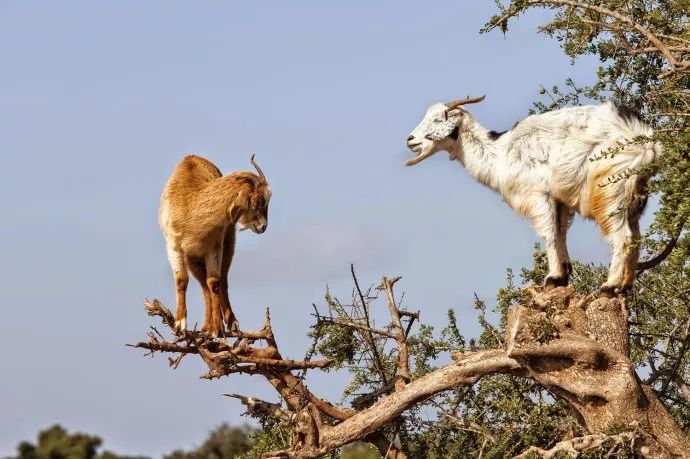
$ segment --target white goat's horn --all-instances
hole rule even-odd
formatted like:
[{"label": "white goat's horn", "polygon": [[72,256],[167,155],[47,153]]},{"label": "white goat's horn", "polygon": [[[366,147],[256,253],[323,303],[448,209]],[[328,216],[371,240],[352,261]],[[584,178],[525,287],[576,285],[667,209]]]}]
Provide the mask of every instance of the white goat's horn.
[{"label": "white goat's horn", "polygon": [[252,154],[250,160],[253,165],[259,174],[260,177],[265,181],[267,181],[263,172],[256,162],[254,160],[254,154]]},{"label": "white goat's horn", "polygon": [[468,97],[469,98],[455,100],[445,104],[448,109],[453,109],[459,107],[460,105],[476,103],[480,102],[484,100],[486,96],[484,94],[483,96],[475,97],[472,98]]}]

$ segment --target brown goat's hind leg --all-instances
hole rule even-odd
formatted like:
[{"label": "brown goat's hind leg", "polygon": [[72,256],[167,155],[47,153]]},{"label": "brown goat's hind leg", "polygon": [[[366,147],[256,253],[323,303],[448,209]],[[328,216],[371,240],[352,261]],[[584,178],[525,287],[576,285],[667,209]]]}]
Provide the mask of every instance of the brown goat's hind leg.
[{"label": "brown goat's hind leg", "polygon": [[211,328],[212,334],[217,337],[225,335],[225,329],[222,318],[221,282],[220,281],[221,255],[222,247],[218,247],[218,250],[211,250],[205,258],[206,276],[206,285],[210,292],[211,304],[210,310]]},{"label": "brown goat's hind leg", "polygon": [[230,330],[239,330],[239,321],[232,310],[229,298],[228,283],[228,276],[234,253],[235,243],[235,227],[231,226],[226,231],[223,247],[223,255],[221,265],[221,273],[220,277],[221,289],[221,299],[224,322]]},{"label": "brown goat's hind leg", "polygon": [[186,329],[187,312],[186,307],[186,291],[188,284],[188,273],[184,255],[181,251],[171,246],[167,246],[168,257],[174,276],[176,291],[176,313],[174,327],[177,332],[184,332]]},{"label": "brown goat's hind leg", "polygon": [[210,312],[211,324],[211,331],[213,335],[217,337],[224,336],[225,329],[222,318],[222,304],[220,290],[220,280],[218,275],[208,274],[206,281],[207,288],[210,290],[211,302]]},{"label": "brown goat's hind leg", "polygon": [[206,283],[206,269],[204,260],[200,259],[193,260],[189,260],[189,266],[190,270],[201,286],[204,300],[204,323],[201,331],[211,332],[212,330],[211,314],[212,300],[211,293]]}]

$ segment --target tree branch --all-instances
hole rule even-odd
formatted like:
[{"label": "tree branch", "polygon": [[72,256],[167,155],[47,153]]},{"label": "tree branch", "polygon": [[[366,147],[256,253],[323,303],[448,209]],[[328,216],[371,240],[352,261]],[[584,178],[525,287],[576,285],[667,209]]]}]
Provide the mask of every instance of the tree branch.
[{"label": "tree branch", "polygon": [[681,235],[689,214],[685,214],[680,219],[675,232],[662,251],[658,255],[651,259],[638,263],[636,270],[639,272],[654,268],[666,259],[674,249]]},{"label": "tree branch", "polygon": [[519,455],[514,457],[514,459],[531,459],[536,457],[545,459],[549,459],[561,457],[579,457],[580,453],[591,453],[604,446],[608,448],[605,457],[610,457],[610,455],[616,451],[633,451],[636,437],[635,432],[625,432],[615,435],[593,434],[562,441],[556,444],[553,448],[546,450],[533,446]]},{"label": "tree branch", "polygon": [[392,318],[393,325],[396,330],[396,338],[398,345],[398,357],[399,379],[395,382],[396,390],[400,390],[407,383],[411,380],[411,375],[409,367],[409,352],[405,330],[402,325],[400,317],[401,313],[396,304],[393,291],[393,286],[401,277],[390,278],[384,277],[381,284],[378,288],[385,291],[387,300],[387,304]]}]

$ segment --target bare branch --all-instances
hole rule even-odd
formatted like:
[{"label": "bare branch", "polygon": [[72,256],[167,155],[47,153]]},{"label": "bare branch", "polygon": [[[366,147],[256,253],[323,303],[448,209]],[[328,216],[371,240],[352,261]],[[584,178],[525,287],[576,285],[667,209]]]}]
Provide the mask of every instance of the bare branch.
[{"label": "bare branch", "polygon": [[400,389],[411,380],[411,375],[409,367],[409,353],[405,329],[403,327],[400,317],[401,313],[396,304],[393,291],[393,286],[401,277],[390,278],[384,277],[379,288],[385,291],[387,299],[387,304],[393,321],[393,325],[396,329],[396,338],[398,345],[398,366],[400,375],[400,379],[396,380],[396,390]]},{"label": "bare branch", "polygon": [[635,442],[636,436],[634,432],[625,432],[616,435],[594,434],[562,441],[556,444],[553,448],[546,450],[533,446],[513,459],[525,459],[537,457],[539,458],[548,459],[565,456],[570,457],[579,457],[580,453],[594,452],[604,445],[609,448],[606,457],[610,454],[616,451],[631,451]]},{"label": "bare branch", "polygon": [[500,373],[511,373],[522,368],[515,360],[506,356],[504,350],[498,349],[465,354],[457,363],[445,366],[410,383],[366,409],[360,411],[342,422],[323,431],[321,436],[319,448],[274,452],[274,457],[317,458],[341,446],[351,443],[379,430],[397,417],[408,408],[434,394],[462,385],[471,385],[487,374]]},{"label": "bare branch", "polygon": [[225,393],[224,396],[235,398],[241,401],[241,403],[247,407],[246,415],[262,420],[268,417],[289,422],[293,420],[294,415],[286,410],[283,410],[280,404],[271,403],[252,397],[246,397],[238,394],[230,393]]}]

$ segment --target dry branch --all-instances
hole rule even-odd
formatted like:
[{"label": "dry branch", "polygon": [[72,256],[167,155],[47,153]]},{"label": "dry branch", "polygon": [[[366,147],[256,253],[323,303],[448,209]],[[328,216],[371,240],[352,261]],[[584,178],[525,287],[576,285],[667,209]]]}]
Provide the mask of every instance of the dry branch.
[{"label": "dry branch", "polygon": [[634,449],[636,436],[634,432],[626,432],[615,435],[594,434],[562,441],[556,444],[553,448],[546,450],[533,446],[513,459],[533,459],[536,457],[544,459],[552,459],[560,457],[578,457],[580,453],[586,453],[595,452],[599,449],[605,446],[607,448],[606,457],[610,456],[617,451],[629,451]]},{"label": "dry branch", "polygon": [[247,407],[246,415],[250,416],[263,421],[267,418],[271,418],[284,421],[291,422],[293,419],[293,415],[289,412],[283,409],[280,404],[271,403],[252,397],[248,397],[237,394],[232,394],[226,393],[225,396],[238,399],[241,403]]},{"label": "dry branch", "polygon": [[398,344],[398,360],[399,378],[397,378],[395,384],[396,390],[400,390],[410,381],[411,377],[409,366],[409,351],[407,343],[407,336],[400,317],[401,313],[396,304],[393,291],[393,286],[401,277],[390,278],[384,277],[381,284],[378,288],[385,291],[387,300],[387,304],[391,315],[393,325],[396,330],[395,336]]}]

